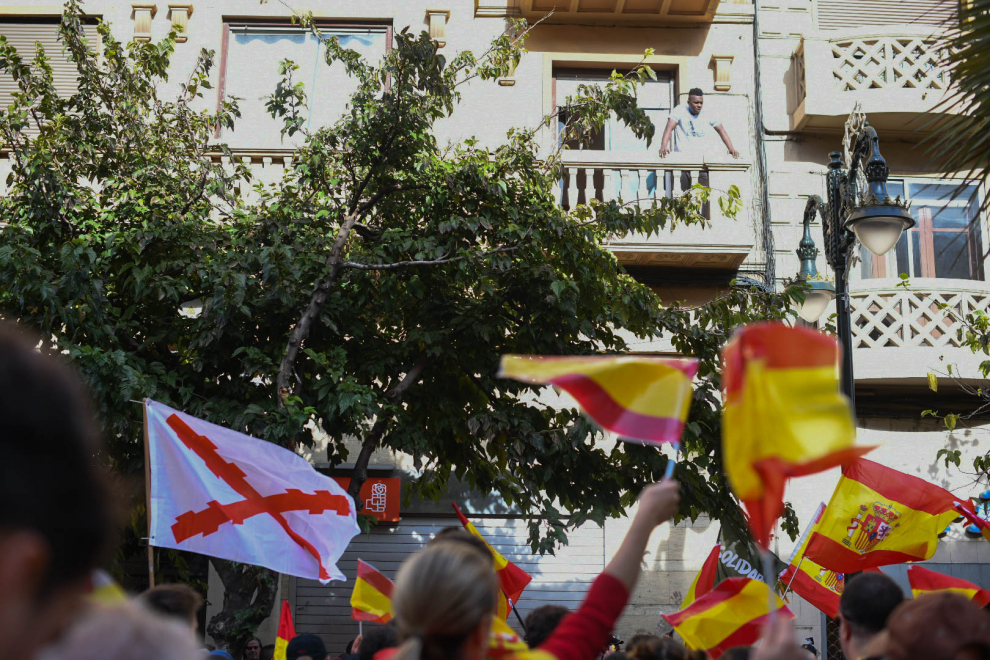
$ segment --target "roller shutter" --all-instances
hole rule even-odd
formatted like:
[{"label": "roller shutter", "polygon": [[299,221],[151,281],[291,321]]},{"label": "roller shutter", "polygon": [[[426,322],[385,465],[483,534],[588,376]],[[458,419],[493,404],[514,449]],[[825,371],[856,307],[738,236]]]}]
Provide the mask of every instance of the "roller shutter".
[{"label": "roller shutter", "polygon": [[[369,563],[392,579],[403,560],[420,549],[437,532],[445,527],[458,524],[455,518],[405,518],[397,526],[375,528],[370,535],[360,535],[353,540],[338,566],[348,578],[348,583],[333,582],[325,586],[313,581],[294,578],[293,592],[295,625],[297,633],[308,632],[319,634],[325,641],[331,657],[336,657],[358,633],[358,624],[350,619],[349,601],[358,557]],[[534,577],[518,603],[521,616],[525,617],[532,609],[548,603],[560,604],[574,609],[579,605],[591,583],[604,567],[604,532],[598,525],[589,524],[569,534],[569,544],[552,556],[533,555],[527,542],[528,532],[525,521],[505,518],[471,518],[483,536],[505,556]],[[510,623],[519,630],[514,616],[510,616]]]},{"label": "roller shutter", "polygon": [[[68,52],[63,50],[63,45],[58,36],[58,22],[4,22],[0,21],[0,35],[6,37],[7,42],[15,47],[23,61],[29,62],[34,58],[36,41],[41,43],[53,72],[54,84],[61,95],[70,95],[77,90],[77,70],[75,64],[69,61]],[[6,108],[12,102],[12,94],[18,89],[10,73],[2,72],[0,76],[0,107]],[[86,37],[92,38],[97,35],[95,26],[85,26]]]},{"label": "roller shutter", "polygon": [[837,30],[870,26],[903,25],[903,24],[939,27],[950,27],[950,22],[956,19],[957,2],[949,0],[817,0],[817,27],[822,30]]}]

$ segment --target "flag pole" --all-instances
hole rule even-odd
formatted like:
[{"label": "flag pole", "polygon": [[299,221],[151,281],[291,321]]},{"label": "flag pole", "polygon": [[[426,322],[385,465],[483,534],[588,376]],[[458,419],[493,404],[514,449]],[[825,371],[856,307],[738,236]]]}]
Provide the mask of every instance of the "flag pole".
[{"label": "flag pole", "polygon": [[522,629],[524,637],[527,633],[526,626],[514,603],[510,599],[506,598],[506,600],[509,606],[515,614],[520,625]]},{"label": "flag pole", "polygon": [[359,636],[363,637],[363,621],[361,620],[359,620]]},{"label": "flag pole", "polygon": [[789,591],[794,580],[803,563],[805,557],[803,553],[796,568],[794,573],[786,586],[782,595],[782,597],[786,595]]},{"label": "flag pole", "polygon": [[676,464],[678,461],[681,447],[680,443],[674,443],[675,452],[675,456],[669,459],[665,471],[664,480],[668,480],[672,478]]},{"label": "flag pole", "polygon": [[155,587],[154,562],[154,553],[151,541],[152,531],[151,506],[151,479],[148,420],[147,409],[147,399],[143,399],[143,435],[144,457],[146,502],[146,510],[148,525],[148,545],[147,549],[148,557],[148,570],[149,588]]}]

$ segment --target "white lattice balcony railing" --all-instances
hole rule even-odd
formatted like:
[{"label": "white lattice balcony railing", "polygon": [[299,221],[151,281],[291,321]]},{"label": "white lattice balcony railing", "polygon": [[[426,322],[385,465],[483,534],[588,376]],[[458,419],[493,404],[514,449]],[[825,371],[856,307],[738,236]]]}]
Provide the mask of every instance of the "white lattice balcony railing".
[{"label": "white lattice balcony railing", "polygon": [[794,129],[839,128],[858,100],[875,127],[887,131],[916,131],[918,127],[907,123],[913,115],[931,112],[944,97],[951,84],[948,71],[944,66],[940,35],[932,33],[930,27],[918,28],[895,26],[819,33],[804,39],[793,56],[792,81],[794,99],[791,109],[791,124]]},{"label": "white lattice balcony railing", "polygon": [[908,377],[922,378],[930,371],[945,372],[949,363],[966,375],[982,360],[964,347],[959,334],[962,327],[957,319],[975,311],[990,312],[990,284],[981,281],[924,279],[912,279],[910,288],[897,288],[894,280],[861,280],[852,283],[851,302],[852,338],[855,351],[855,371],[857,379]]},{"label": "white lattice balcony railing", "polygon": [[715,199],[734,185],[739,188],[744,202],[751,198],[750,163],[728,157],[708,157],[700,155],[673,154],[663,159],[656,158],[656,153],[574,150],[565,152],[559,200],[566,209],[592,200],[607,201],[619,200],[646,207],[663,198],[681,195],[694,184],[701,183],[712,188],[712,200],[704,207],[704,214],[711,222],[711,228],[684,226],[652,236],[633,234],[614,238],[608,246],[623,263],[631,265],[736,269],[753,249],[754,234],[748,203],[735,220],[725,217]]}]

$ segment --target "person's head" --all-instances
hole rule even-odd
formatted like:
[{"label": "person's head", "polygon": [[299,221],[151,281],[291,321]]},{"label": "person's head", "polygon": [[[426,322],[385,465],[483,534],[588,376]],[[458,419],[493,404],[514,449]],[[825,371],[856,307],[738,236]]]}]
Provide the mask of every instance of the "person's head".
[{"label": "person's head", "polygon": [[246,660],[259,660],[262,647],[260,640],[256,637],[251,636],[245,644],[243,652],[243,658]]},{"label": "person's head", "polygon": [[652,633],[637,632],[626,642],[624,648],[627,654],[631,651],[633,647],[642,642],[660,637]]},{"label": "person's head", "polygon": [[963,596],[949,592],[924,594],[916,599],[903,602],[890,617],[885,630],[874,637],[870,643],[863,648],[863,655],[869,657],[883,657],[887,660],[905,660],[922,657],[928,660],[990,660],[990,617],[977,605]]},{"label": "person's head", "polygon": [[373,660],[375,654],[384,649],[397,647],[398,643],[398,633],[394,624],[391,622],[383,626],[379,626],[368,628],[361,637],[361,642],[357,651],[359,656],[359,660]]},{"label": "person's head", "polygon": [[525,621],[525,641],[530,648],[534,649],[541,645],[551,634],[560,622],[570,611],[565,607],[557,605],[548,604],[539,607],[530,612]]},{"label": "person's head", "polygon": [[746,646],[738,646],[727,649],[721,656],[719,660],[750,660],[753,652],[752,647]]},{"label": "person's head", "polygon": [[632,660],[704,660],[707,656],[704,651],[690,651],[681,643],[671,638],[652,636],[637,641],[626,650],[626,655]]},{"label": "person's head", "polygon": [[203,604],[203,598],[190,586],[183,584],[163,584],[149,589],[141,594],[138,599],[141,604],[153,611],[166,616],[177,618],[191,627],[194,632],[198,627],[197,613]]},{"label": "person's head", "polygon": [[9,324],[0,324],[0,410],[4,427],[0,437],[0,630],[6,651],[13,657],[33,657],[36,648],[52,639],[69,624],[81,605],[91,571],[100,565],[112,535],[113,521],[95,460],[99,445],[93,416],[74,374],[56,359],[41,354]]},{"label": "person's head", "polygon": [[813,638],[806,638],[804,643],[801,644],[801,649],[805,651],[807,656],[806,660],[817,660],[818,656],[818,651],[814,644]]},{"label": "person's head", "polygon": [[228,651],[220,649],[211,650],[207,656],[208,659],[221,660],[233,660],[233,657]]},{"label": "person's head", "polygon": [[865,645],[884,629],[891,614],[904,599],[900,587],[889,577],[881,573],[868,572],[860,574],[847,580],[840,598],[839,614],[840,628],[840,642],[843,652],[847,658],[859,658]]},{"label": "person's head", "polygon": [[103,660],[110,658],[117,660],[143,660],[150,657],[159,660],[187,660],[201,656],[192,630],[176,620],[160,616],[133,602],[124,602],[115,605],[94,607],[76,620],[60,640],[38,653],[37,660]]},{"label": "person's head", "polygon": [[454,527],[453,526],[443,528],[435,534],[434,538],[429,541],[427,545],[435,543],[450,541],[463,543],[479,550],[494,560],[491,551],[485,541],[461,527]]},{"label": "person's head", "polygon": [[687,104],[691,112],[696,115],[702,110],[704,102],[704,96],[703,91],[699,88],[693,88],[689,90]]},{"label": "person's head", "polygon": [[329,657],[324,642],[320,637],[314,634],[305,633],[297,635],[290,640],[286,648],[286,660],[325,660]]},{"label": "person's head", "polygon": [[404,563],[397,574],[393,596],[393,609],[401,643],[394,660],[483,660],[487,652],[492,617],[496,613],[499,582],[494,570],[490,552],[480,550],[469,544],[453,540],[446,540],[432,543]]}]

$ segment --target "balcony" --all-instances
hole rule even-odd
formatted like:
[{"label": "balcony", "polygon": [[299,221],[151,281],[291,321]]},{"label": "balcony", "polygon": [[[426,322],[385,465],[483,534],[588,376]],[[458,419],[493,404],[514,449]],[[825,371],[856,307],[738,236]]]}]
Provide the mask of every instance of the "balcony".
[{"label": "balcony", "polygon": [[856,380],[923,385],[929,372],[945,373],[950,363],[962,379],[978,378],[977,366],[983,360],[963,346],[958,337],[959,324],[938,306],[944,303],[960,319],[970,312],[990,310],[990,285],[983,281],[919,278],[911,280],[910,288],[899,288],[894,285],[900,280],[884,279],[862,280],[851,283],[852,329]]},{"label": "balcony", "polygon": [[[940,36],[931,34],[931,28],[917,29],[897,26],[893,28],[875,27],[844,31],[838,34],[830,32],[804,39],[792,58],[793,87],[796,91],[796,105],[790,115],[790,129],[800,131],[841,130],[855,102],[859,101],[872,126],[887,133],[920,134],[934,130],[935,124],[912,120],[923,114],[934,112],[950,87],[948,72],[941,64],[941,53],[938,47]],[[939,113],[952,111],[939,108]]]},{"label": "balcony", "polygon": [[[550,16],[551,23],[599,22],[604,21],[611,24],[660,25],[675,23],[712,23],[716,13],[742,17],[748,16],[752,21],[752,0],[518,0],[518,12],[530,21],[541,20]],[[481,0],[476,0],[480,7]]]},{"label": "balcony", "polygon": [[715,199],[720,191],[727,191],[732,184],[739,188],[745,201],[750,199],[750,163],[725,157],[685,159],[683,154],[674,154],[662,160],[643,162],[641,153],[631,158],[618,151],[565,151],[560,201],[565,208],[594,199],[601,201],[626,200],[649,206],[654,200],[678,195],[698,181],[713,188],[713,203],[706,204],[705,213],[712,223],[712,227],[683,226],[651,236],[631,234],[613,239],[608,245],[623,265],[736,270],[754,248],[755,234],[747,205],[734,220],[723,216]]}]

